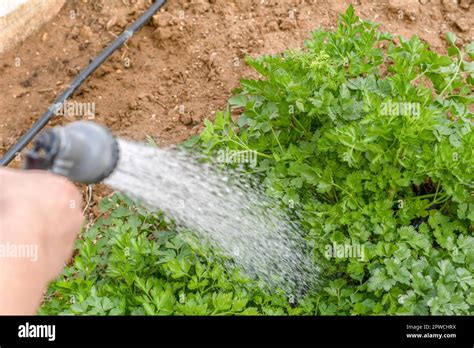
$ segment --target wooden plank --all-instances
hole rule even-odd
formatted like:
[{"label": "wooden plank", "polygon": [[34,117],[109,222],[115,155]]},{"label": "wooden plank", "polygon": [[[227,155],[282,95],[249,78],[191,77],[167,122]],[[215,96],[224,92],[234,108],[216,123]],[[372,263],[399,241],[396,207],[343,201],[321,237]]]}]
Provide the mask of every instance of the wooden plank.
[{"label": "wooden plank", "polygon": [[0,0],[0,1],[5,2],[2,6],[4,15],[0,17],[0,53],[5,52],[21,42],[57,14],[66,1],[64,0],[28,0],[24,3],[20,5],[13,0]]}]

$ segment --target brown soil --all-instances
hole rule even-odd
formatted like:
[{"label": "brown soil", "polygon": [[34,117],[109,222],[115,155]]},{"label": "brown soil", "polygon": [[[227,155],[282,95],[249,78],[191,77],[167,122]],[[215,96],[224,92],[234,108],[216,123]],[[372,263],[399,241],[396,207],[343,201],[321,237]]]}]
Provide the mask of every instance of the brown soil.
[{"label": "brown soil", "polygon": [[[405,36],[418,35],[436,51],[445,52],[444,32],[453,31],[465,43],[473,40],[474,26],[472,21],[474,4],[473,0],[403,0],[359,1],[337,0],[169,0],[160,13],[102,66],[76,93],[73,100],[79,102],[95,103],[95,121],[107,126],[120,136],[143,141],[148,134],[161,146],[177,143],[201,131],[203,118],[213,118],[214,111],[223,107],[241,77],[255,75],[244,62],[244,57],[278,52],[288,48],[300,47],[311,31],[319,26],[333,28],[339,13],[343,12],[350,3],[354,4],[357,14],[364,18],[380,23],[382,30]],[[69,0],[58,15],[18,47],[0,56],[0,154],[4,153],[40,116],[80,70],[149,5],[148,0]],[[70,122],[71,118],[58,117],[50,123],[54,125]],[[99,187],[94,194],[94,201],[106,191]]]}]

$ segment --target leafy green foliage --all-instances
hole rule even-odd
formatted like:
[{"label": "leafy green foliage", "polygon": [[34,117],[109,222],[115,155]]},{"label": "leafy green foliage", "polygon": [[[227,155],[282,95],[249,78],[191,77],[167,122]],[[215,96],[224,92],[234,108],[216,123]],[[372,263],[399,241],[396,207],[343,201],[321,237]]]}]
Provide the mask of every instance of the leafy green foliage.
[{"label": "leafy green foliage", "polygon": [[[376,25],[359,19],[351,7],[341,16],[336,32],[317,29],[302,50],[247,60],[263,77],[259,80],[242,80],[240,88],[230,100],[228,109],[217,113],[214,122],[205,121],[206,128],[200,136],[191,138],[185,144],[212,156],[220,149],[257,151],[259,161],[256,168],[249,168],[249,175],[259,173],[268,193],[286,204],[297,204],[302,225],[306,231],[308,244],[314,248],[314,260],[327,277],[321,287],[292,303],[282,294],[267,294],[237,272],[230,273],[222,268],[222,257],[177,233],[164,216],[150,213],[117,196],[101,204],[105,214],[89,229],[78,243],[79,255],[52,286],[41,313],[112,314],[288,314],[331,315],[416,314],[474,314],[474,236],[474,141],[472,103],[474,43],[460,49],[453,34],[446,38],[451,44],[447,57],[434,53],[416,35],[408,40],[379,32]],[[327,245],[361,245],[364,257],[338,257],[328,260]],[[231,108],[241,112],[237,119],[231,118]]]}]

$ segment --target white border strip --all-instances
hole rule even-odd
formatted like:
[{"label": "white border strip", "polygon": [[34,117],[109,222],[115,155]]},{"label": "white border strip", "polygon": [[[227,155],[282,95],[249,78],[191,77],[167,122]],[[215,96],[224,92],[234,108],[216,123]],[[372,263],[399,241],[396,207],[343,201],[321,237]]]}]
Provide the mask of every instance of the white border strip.
[{"label": "white border strip", "polygon": [[0,17],[6,16],[7,15],[15,10],[28,1],[29,0],[0,0]]}]

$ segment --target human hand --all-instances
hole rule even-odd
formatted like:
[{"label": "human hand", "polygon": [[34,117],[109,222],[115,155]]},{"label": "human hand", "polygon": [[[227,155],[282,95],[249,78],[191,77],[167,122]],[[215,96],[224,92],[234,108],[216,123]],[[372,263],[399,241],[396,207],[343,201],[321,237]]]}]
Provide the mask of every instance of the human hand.
[{"label": "human hand", "polygon": [[34,314],[41,303],[43,295],[49,282],[59,274],[71,255],[74,241],[81,228],[83,217],[81,209],[81,195],[78,189],[65,178],[43,171],[24,171],[0,168],[0,314]]}]

